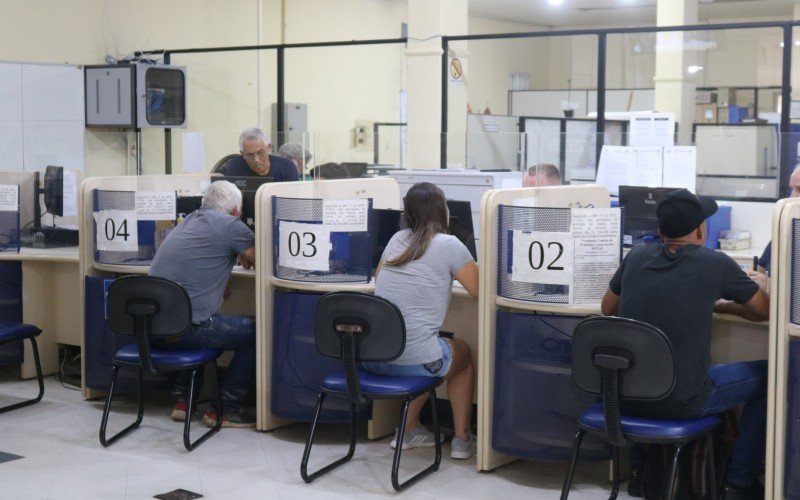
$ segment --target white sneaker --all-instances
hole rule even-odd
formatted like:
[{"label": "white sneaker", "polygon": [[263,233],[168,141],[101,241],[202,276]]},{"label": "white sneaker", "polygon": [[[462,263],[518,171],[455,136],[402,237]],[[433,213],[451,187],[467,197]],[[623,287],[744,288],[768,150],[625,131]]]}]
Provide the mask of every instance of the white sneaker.
[{"label": "white sneaker", "polygon": [[[435,446],[434,434],[421,426],[418,426],[417,428],[409,432],[405,432],[402,445],[402,449],[405,450],[421,447],[431,447]],[[390,445],[392,449],[396,449],[396,437],[391,441]],[[444,440],[444,436],[440,433],[440,442]]]},{"label": "white sneaker", "polygon": [[451,443],[451,450],[450,457],[453,459],[467,459],[476,454],[477,448],[477,441],[475,436],[471,435],[469,441],[464,440],[456,436],[453,437]]}]

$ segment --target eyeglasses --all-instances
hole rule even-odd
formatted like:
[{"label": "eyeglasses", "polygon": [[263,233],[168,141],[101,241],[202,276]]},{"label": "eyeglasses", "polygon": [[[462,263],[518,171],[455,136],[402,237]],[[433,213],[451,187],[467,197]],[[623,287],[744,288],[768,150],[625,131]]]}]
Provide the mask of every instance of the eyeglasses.
[{"label": "eyeglasses", "polygon": [[246,161],[247,160],[252,160],[257,156],[260,158],[266,158],[268,154],[268,150],[265,148],[263,148],[253,153],[242,154]]}]

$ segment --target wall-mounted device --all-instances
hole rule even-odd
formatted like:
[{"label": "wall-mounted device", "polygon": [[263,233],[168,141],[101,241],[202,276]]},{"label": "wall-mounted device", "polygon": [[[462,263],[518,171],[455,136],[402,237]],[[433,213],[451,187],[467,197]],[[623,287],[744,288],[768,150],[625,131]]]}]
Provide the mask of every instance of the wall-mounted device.
[{"label": "wall-mounted device", "polygon": [[158,128],[184,128],[187,124],[186,71],[185,67],[139,63],[112,65],[85,66],[85,123],[87,127]]}]

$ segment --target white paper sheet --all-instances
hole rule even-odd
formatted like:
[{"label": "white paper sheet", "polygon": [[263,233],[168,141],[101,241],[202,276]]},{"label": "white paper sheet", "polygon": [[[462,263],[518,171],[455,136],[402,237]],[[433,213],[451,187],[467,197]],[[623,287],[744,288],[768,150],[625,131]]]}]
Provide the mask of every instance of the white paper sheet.
[{"label": "white paper sheet", "polygon": [[329,228],[329,231],[338,232],[359,232],[368,230],[368,215],[369,199],[323,199],[323,225]]},{"label": "white paper sheet", "polygon": [[136,191],[135,198],[136,215],[138,220],[174,220],[176,216],[176,195],[175,191]]},{"label": "white paper sheet", "polygon": [[619,185],[625,185],[630,184],[629,179],[631,169],[635,159],[633,148],[618,146],[612,146],[604,145],[601,152],[596,179],[596,183],[605,186],[612,195],[618,195]]},{"label": "white paper sheet", "polygon": [[329,259],[331,246],[330,235],[331,231],[328,226],[316,224],[279,221],[279,265],[295,269],[310,271],[330,271]]},{"label": "white paper sheet", "polygon": [[675,120],[674,113],[636,113],[631,118],[629,127],[628,142],[628,146],[673,146],[674,142]]},{"label": "white paper sheet", "polygon": [[601,301],[610,280],[619,265],[620,251],[620,208],[582,208],[572,210],[571,234],[574,238],[574,268],[571,298],[571,304],[597,304]]},{"label": "white paper sheet", "polygon": [[628,183],[622,185],[657,187],[662,185],[662,147],[633,147],[633,161],[629,168]]},{"label": "white paper sheet", "polygon": [[71,170],[65,169],[63,172],[63,217],[76,216],[77,214],[77,199],[78,193],[77,176],[75,172]]},{"label": "white paper sheet", "polygon": [[96,225],[96,249],[100,251],[138,251],[138,237],[136,212],[132,210],[127,211],[117,210],[102,210],[93,213]]},{"label": "white paper sheet", "polygon": [[203,132],[184,132],[182,135],[182,167],[184,173],[204,172],[205,168]]},{"label": "white paper sheet", "polygon": [[513,234],[513,248],[512,281],[557,285],[571,285],[573,276],[573,236],[566,232],[528,232],[516,230]]},{"label": "white paper sheet", "polygon": [[7,212],[15,212],[19,211],[19,185],[10,185],[2,184],[0,187],[0,211]]},{"label": "white paper sheet", "polygon": [[696,191],[696,161],[697,153],[696,146],[675,146],[664,148],[663,159],[663,186],[667,187],[684,188],[692,192]]}]

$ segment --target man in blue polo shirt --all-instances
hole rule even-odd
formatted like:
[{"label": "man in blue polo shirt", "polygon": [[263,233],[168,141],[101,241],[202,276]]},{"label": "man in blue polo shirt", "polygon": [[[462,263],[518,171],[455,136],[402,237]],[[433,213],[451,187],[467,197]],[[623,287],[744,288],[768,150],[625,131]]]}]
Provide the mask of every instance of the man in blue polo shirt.
[{"label": "man in blue polo shirt", "polygon": [[231,159],[227,164],[224,171],[224,176],[262,176],[271,177],[275,182],[292,181],[299,180],[298,171],[292,162],[284,158],[270,154],[272,150],[272,146],[268,137],[260,128],[252,127],[242,131],[239,140],[240,152],[241,156]]}]

